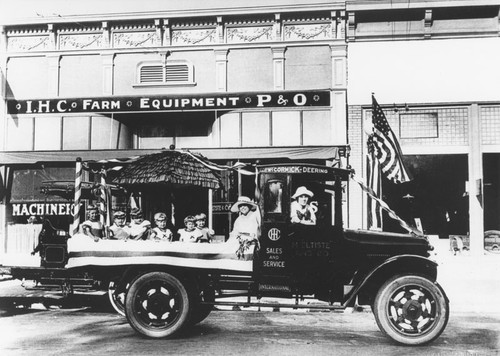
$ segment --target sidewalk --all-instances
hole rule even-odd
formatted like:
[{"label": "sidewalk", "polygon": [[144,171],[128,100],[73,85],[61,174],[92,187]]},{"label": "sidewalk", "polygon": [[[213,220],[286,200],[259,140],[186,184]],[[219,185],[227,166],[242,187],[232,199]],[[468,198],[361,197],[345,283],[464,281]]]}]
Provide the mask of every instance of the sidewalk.
[{"label": "sidewalk", "polygon": [[451,312],[465,312],[463,311],[482,313],[500,313],[500,303],[497,302],[500,295],[500,254],[488,254],[477,256],[472,256],[468,251],[461,254],[454,255],[449,249],[449,244],[448,240],[440,240],[438,241],[431,241],[435,247],[435,251],[436,255],[430,257],[439,263],[437,280],[443,288],[449,299]]}]

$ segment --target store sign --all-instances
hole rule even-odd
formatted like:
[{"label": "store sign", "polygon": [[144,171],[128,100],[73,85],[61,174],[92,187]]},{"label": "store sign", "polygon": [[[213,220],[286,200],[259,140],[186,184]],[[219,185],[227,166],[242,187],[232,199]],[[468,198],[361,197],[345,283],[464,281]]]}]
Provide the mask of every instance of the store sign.
[{"label": "store sign", "polygon": [[12,204],[13,212],[13,216],[33,216],[56,215],[73,215],[74,204],[70,203],[18,203]]},{"label": "store sign", "polygon": [[115,112],[138,112],[193,110],[224,110],[242,108],[290,107],[330,106],[330,91],[324,90],[320,91],[266,92],[262,93],[230,93],[207,95],[175,95],[153,96],[77,98],[29,100],[7,100],[8,114],[34,114],[67,113],[98,112],[102,113]]},{"label": "store sign", "polygon": [[229,213],[233,203],[229,202],[214,202],[212,205],[212,212],[215,213]]},{"label": "store sign", "polygon": [[263,173],[275,173],[296,174],[326,174],[330,173],[327,167],[314,167],[301,165],[294,166],[296,165],[288,165],[284,166],[280,166],[264,167],[259,170]]}]

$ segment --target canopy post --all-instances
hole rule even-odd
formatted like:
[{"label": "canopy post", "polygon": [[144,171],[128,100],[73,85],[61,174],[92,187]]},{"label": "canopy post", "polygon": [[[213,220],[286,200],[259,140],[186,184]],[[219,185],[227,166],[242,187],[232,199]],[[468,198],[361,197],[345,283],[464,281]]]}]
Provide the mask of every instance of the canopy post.
[{"label": "canopy post", "polygon": [[82,159],[79,157],[76,158],[75,173],[74,207],[73,212],[73,227],[72,232],[70,228],[70,231],[72,236],[78,232],[80,223],[80,212],[81,192],[82,170]]},{"label": "canopy post", "polygon": [[208,190],[208,226],[210,230],[213,230],[213,191],[210,187]]}]

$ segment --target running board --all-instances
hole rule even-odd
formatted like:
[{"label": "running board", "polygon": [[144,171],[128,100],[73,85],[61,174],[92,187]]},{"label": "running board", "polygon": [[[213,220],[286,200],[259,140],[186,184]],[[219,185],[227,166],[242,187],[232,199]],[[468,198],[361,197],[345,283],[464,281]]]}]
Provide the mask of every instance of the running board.
[{"label": "running board", "polygon": [[339,305],[314,305],[292,304],[276,303],[244,302],[203,302],[200,304],[204,304],[218,306],[236,306],[245,308],[246,307],[260,307],[283,308],[300,309],[331,310],[342,310],[346,309],[345,306]]}]

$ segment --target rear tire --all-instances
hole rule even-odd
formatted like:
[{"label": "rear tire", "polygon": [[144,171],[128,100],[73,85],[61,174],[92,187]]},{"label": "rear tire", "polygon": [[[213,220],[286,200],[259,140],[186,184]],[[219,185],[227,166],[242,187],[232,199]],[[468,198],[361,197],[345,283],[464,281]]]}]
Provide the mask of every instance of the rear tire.
[{"label": "rear tire", "polygon": [[[111,281],[108,287],[108,294],[109,300],[111,305],[117,313],[123,316],[125,316],[125,304],[126,288],[125,290],[121,290],[115,281]],[[128,284],[127,287],[128,289]]]},{"label": "rear tire", "polygon": [[449,305],[445,293],[438,284],[422,276],[414,275],[400,275],[391,278],[381,287],[376,297],[373,309],[376,321],[381,331],[396,342],[407,345],[420,345],[428,343],[436,339],[443,331],[447,324],[449,316]]},{"label": "rear tire", "polygon": [[127,293],[125,305],[126,315],[130,324],[137,332],[148,337],[155,338],[162,338],[172,336],[182,330],[190,319],[191,305],[186,288],[177,278],[166,272],[150,272],[139,277],[132,283]]}]

